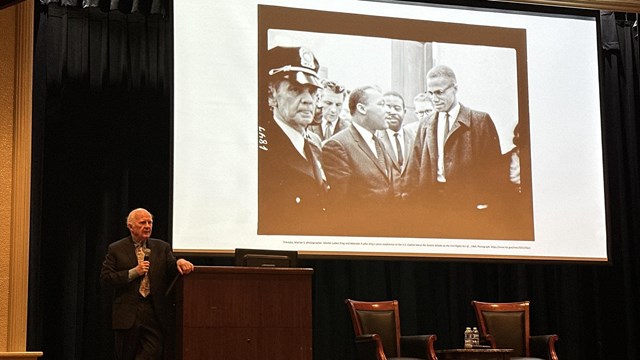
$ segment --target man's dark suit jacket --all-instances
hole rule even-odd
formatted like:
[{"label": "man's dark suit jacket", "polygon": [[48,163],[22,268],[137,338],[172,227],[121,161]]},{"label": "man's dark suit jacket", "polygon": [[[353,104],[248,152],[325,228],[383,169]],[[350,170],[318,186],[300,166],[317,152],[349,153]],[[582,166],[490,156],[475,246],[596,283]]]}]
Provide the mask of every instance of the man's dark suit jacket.
[{"label": "man's dark suit jacket", "polygon": [[381,167],[375,155],[355,127],[351,125],[348,129],[334,135],[323,145],[323,163],[330,189],[331,205],[332,213],[338,214],[337,222],[343,219],[343,223],[334,223],[348,234],[379,235],[378,231],[383,221],[379,221],[382,215],[380,211],[386,211],[392,202],[394,194],[393,183],[393,161],[384,150],[386,169]]},{"label": "man's dark suit jacket", "polygon": [[[307,126],[307,130],[319,136],[319,137],[323,142],[328,139],[324,139],[324,130],[322,127],[322,118],[320,117],[319,119],[315,120]],[[332,135],[334,135],[345,129],[349,128],[351,121],[343,118],[338,118]]]},{"label": "man's dark suit jacket", "polygon": [[[445,171],[447,191],[457,194],[469,206],[474,207],[478,204],[486,204],[494,199],[496,194],[504,187],[508,178],[508,171],[502,160],[499,138],[494,124],[490,116],[486,113],[473,110],[461,104],[459,113],[445,142]],[[437,126],[438,112],[436,112],[423,121],[418,128],[410,161],[407,170],[411,183],[410,187],[412,191],[418,193],[433,190],[437,182]]]},{"label": "man's dark suit jacket", "polygon": [[[264,121],[260,129],[258,167],[258,234],[291,234],[304,235],[323,234],[327,226],[325,210],[327,186],[326,181],[319,182],[314,175],[314,170],[311,164],[298,152],[282,129],[272,119]],[[313,155],[321,168],[322,156],[320,148],[320,139],[312,134],[313,138],[309,143]],[[274,117],[271,113],[265,117]]]},{"label": "man's dark suit jacket", "polygon": [[493,238],[504,236],[501,225],[505,207],[503,192],[508,182],[508,169],[502,159],[498,135],[491,117],[486,113],[473,110],[461,104],[459,113],[445,142],[445,174],[447,182],[443,185],[437,182],[437,122],[438,116],[437,112],[422,121],[418,129],[407,171],[410,204],[432,221],[427,223],[420,219],[416,221],[416,228],[421,227],[426,231],[422,236]]},{"label": "man's dark suit jacket", "polygon": [[403,128],[404,134],[403,138],[405,147],[404,146],[405,152],[403,155],[404,159],[404,163],[400,165],[397,154],[393,150],[391,141],[395,142],[395,138],[391,139],[387,131],[383,130],[377,132],[377,135],[384,145],[387,152],[393,163],[394,173],[394,189],[396,196],[400,196],[407,191],[407,185],[408,181],[407,176],[407,165],[409,161],[415,136],[415,130]]},{"label": "man's dark suit jacket", "polygon": [[[128,276],[129,270],[137,266],[134,240],[128,236],[109,245],[107,254],[102,266],[101,279],[104,283],[114,288],[114,297],[112,309],[112,329],[121,330],[131,328],[135,321],[140,298],[139,289],[142,277],[129,281]],[[158,239],[151,238],[147,239],[147,246],[151,251],[149,260],[150,264],[149,275],[151,290],[150,294],[156,315],[165,330],[169,327],[169,316],[171,308],[170,298],[165,295],[168,287],[177,275],[176,259],[173,254],[171,247],[167,242]]]}]

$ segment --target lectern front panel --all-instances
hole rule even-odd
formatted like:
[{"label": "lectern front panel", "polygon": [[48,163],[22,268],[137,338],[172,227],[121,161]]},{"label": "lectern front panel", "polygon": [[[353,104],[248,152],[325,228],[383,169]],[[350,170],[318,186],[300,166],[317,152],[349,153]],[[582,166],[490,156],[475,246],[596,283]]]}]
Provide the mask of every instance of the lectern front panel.
[{"label": "lectern front panel", "polygon": [[244,360],[263,359],[268,360],[291,359],[312,360],[312,320],[311,287],[312,269],[288,268],[212,267],[197,267],[193,273],[182,278],[177,284],[178,358],[184,360],[207,359]]}]

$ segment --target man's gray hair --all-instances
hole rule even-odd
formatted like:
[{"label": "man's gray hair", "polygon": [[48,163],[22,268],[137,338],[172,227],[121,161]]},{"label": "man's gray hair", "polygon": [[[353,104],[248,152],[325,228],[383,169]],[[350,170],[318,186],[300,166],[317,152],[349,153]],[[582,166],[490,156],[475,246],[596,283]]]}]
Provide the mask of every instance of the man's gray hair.
[{"label": "man's gray hair", "polygon": [[128,225],[133,223],[133,220],[136,213],[143,211],[149,214],[153,220],[153,216],[150,212],[143,208],[136,208],[130,212],[126,220],[126,224],[128,227]]}]

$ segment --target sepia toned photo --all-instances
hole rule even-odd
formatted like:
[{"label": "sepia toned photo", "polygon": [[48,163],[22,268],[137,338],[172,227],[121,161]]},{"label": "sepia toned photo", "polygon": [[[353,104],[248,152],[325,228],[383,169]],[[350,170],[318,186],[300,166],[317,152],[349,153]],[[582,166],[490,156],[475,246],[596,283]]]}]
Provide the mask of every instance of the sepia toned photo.
[{"label": "sepia toned photo", "polygon": [[[259,6],[258,47],[258,235],[308,235],[534,240],[529,139],[526,60],[526,31],[521,29],[497,28],[263,6]],[[283,18],[299,20],[284,24]]]}]

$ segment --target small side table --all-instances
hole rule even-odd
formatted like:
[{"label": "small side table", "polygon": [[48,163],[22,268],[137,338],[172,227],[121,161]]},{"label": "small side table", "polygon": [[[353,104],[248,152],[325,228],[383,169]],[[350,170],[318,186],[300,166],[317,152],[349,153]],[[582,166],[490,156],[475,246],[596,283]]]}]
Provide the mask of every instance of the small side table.
[{"label": "small side table", "polygon": [[445,350],[436,350],[436,352],[438,359],[447,360],[510,360],[513,349],[447,349]]}]

